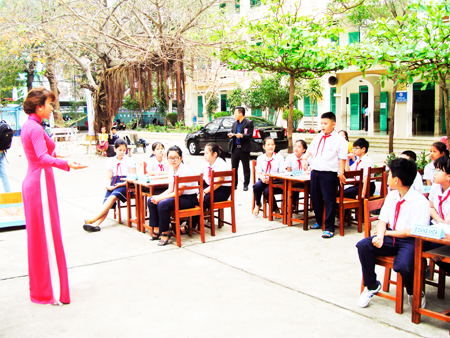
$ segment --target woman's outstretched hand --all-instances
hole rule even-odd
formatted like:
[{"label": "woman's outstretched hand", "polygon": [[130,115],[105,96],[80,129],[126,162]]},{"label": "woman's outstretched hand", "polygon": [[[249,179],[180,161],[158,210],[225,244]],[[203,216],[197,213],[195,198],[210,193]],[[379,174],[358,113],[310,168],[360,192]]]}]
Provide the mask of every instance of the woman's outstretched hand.
[{"label": "woman's outstretched hand", "polygon": [[78,162],[74,161],[68,161],[67,163],[70,168],[75,170],[87,168],[88,167],[87,165],[83,165]]}]

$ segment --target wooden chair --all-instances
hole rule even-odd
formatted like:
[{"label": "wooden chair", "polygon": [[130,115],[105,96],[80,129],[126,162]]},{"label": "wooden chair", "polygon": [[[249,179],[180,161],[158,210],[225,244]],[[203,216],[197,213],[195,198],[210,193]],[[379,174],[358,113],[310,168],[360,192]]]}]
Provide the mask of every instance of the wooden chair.
[{"label": "wooden chair", "polygon": [[[215,218],[219,219],[218,220],[218,227],[221,228],[225,224],[231,225],[232,229],[232,233],[236,233],[235,208],[235,192],[234,188],[235,184],[235,169],[230,170],[232,171],[211,172],[211,182],[215,182],[215,178],[224,178],[224,180],[220,182],[214,183],[221,186],[224,184],[231,183],[231,195],[229,200],[220,202],[214,202],[214,189],[210,189],[210,205],[209,207],[210,213],[209,217],[210,221],[211,232],[211,236],[215,236]],[[224,208],[231,208],[231,223],[224,221]],[[215,215],[216,210],[218,214],[216,217]]]},{"label": "wooden chair", "polygon": [[[344,176],[345,176],[348,183],[358,186],[358,193],[356,199],[348,198],[344,197],[344,192],[345,188],[343,186],[339,186],[339,195],[336,200],[339,212],[340,232],[340,236],[344,236],[345,211],[347,210],[354,209],[356,214],[358,232],[362,232],[362,209],[363,207],[361,197],[363,182],[363,170],[356,171],[350,171],[344,172]],[[352,223],[350,219],[348,222],[350,226]]]},{"label": "wooden chair", "polygon": [[[263,214],[263,218],[267,218],[267,201],[263,194],[263,202],[261,207],[260,210],[260,212],[262,208]],[[256,160],[252,160],[252,169],[253,185],[257,184],[256,183],[256,164],[257,164]],[[252,213],[256,205],[256,201],[255,200],[253,192],[252,195]]]},{"label": "wooden chair", "polygon": [[[378,199],[383,199],[386,197],[387,193],[387,181],[386,166],[382,166],[384,167],[373,168],[369,167],[368,170],[368,183],[366,189],[365,195],[365,199],[369,199],[370,201]],[[370,196],[370,184],[371,182],[375,182],[377,181],[381,181],[380,195],[376,195]],[[372,177],[373,174],[376,177]]]},{"label": "wooden chair", "polygon": [[[376,256],[376,265],[379,265],[385,267],[384,281],[382,290],[375,295],[380,297],[395,301],[395,312],[401,314],[403,313],[403,286],[404,286],[402,277],[400,273],[397,273],[397,281],[390,280],[391,274],[391,269],[393,269],[394,260],[395,256]],[[382,208],[385,198],[372,201],[364,198],[364,222],[366,230],[365,232],[366,238],[370,236],[370,232],[371,222],[377,220],[378,216],[370,217],[370,212]],[[390,286],[390,284],[396,285],[396,292],[395,296],[388,294]],[[362,293],[364,289],[364,281],[362,280],[361,289]]]},{"label": "wooden chair", "polygon": [[[116,205],[114,209],[114,219],[118,218],[118,223],[122,224],[121,209],[126,208],[127,210],[127,226],[131,228],[132,226],[132,221],[131,223],[132,215],[132,209],[130,208],[134,207],[136,212],[136,200],[135,202],[136,194],[136,186],[132,183],[127,183],[127,187],[126,192],[127,202],[125,205],[121,205],[121,204],[120,200],[117,200]],[[134,200],[134,204],[132,204],[131,200]]]},{"label": "wooden chair", "polygon": [[[179,209],[179,197],[183,191],[188,190],[195,189],[199,189],[199,191],[203,191],[203,174],[198,175],[181,177],[175,176],[174,184],[175,198],[175,210],[171,214],[175,221],[176,232],[175,233],[178,247],[181,247],[181,238],[180,219],[184,218],[188,218],[189,236],[192,236],[192,230],[200,234],[202,243],[206,242],[205,241],[204,217],[203,204],[203,198],[200,198],[199,205],[189,209]],[[200,230],[192,229],[192,216],[200,216]],[[196,185],[184,186],[179,186],[187,183],[197,183]]]}]

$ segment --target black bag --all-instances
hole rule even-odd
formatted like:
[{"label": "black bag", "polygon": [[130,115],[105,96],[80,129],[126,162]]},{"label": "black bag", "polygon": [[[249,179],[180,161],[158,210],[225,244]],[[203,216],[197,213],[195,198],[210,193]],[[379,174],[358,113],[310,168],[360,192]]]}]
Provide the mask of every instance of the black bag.
[{"label": "black bag", "polygon": [[14,133],[10,126],[6,123],[7,122],[3,120],[1,121],[0,122],[0,150],[6,151],[4,150],[10,149]]}]

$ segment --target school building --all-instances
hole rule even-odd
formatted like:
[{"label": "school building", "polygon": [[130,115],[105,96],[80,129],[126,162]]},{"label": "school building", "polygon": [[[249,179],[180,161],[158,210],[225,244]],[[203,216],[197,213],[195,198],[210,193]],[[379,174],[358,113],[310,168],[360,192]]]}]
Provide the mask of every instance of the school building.
[{"label": "school building", "polygon": [[[331,110],[337,115],[337,128],[364,132],[364,120],[363,107],[367,104],[369,116],[368,121],[368,135],[382,135],[388,133],[388,116],[390,107],[392,103],[393,83],[388,80],[382,88],[380,78],[386,70],[382,68],[373,68],[363,77],[361,72],[353,67],[331,74],[327,74],[322,78],[323,90],[323,99],[317,103],[306,97],[296,103],[298,109],[304,112],[304,117],[299,124],[299,128],[320,128],[320,114]],[[398,88],[395,106],[395,128],[394,137],[431,136],[438,136],[445,133],[445,127],[443,93],[439,85],[429,84],[422,91],[423,84],[418,77],[415,82],[411,85]],[[202,91],[206,91],[211,87],[211,83],[207,81],[202,85],[197,82],[195,86],[188,78],[186,86],[185,120],[188,125],[205,123],[202,114],[203,108]],[[241,73],[224,70],[219,76],[220,86],[216,94],[219,99],[219,111],[229,111],[228,98],[237,83],[245,89],[250,86],[252,75],[247,76]],[[220,8],[229,14],[231,20],[238,20],[242,17],[251,20],[262,16],[266,10],[259,0],[237,0],[224,2]],[[360,41],[361,34],[356,27],[348,27],[345,32],[340,34],[338,44],[343,45]],[[313,15],[321,12],[326,6],[327,0],[302,1],[302,11]],[[249,110],[249,114],[265,117],[269,114],[257,109]],[[282,120],[280,114],[277,124],[286,126],[286,122]]]}]

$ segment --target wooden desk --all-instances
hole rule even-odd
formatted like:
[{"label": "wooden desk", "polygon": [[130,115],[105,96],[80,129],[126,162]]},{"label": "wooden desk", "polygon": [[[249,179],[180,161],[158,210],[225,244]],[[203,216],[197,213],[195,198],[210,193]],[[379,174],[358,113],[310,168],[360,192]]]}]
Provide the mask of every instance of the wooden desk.
[{"label": "wooden desk", "polygon": [[[303,230],[308,230],[308,219],[310,218],[308,214],[309,210],[309,198],[308,198],[310,186],[310,174],[295,176],[291,176],[288,174],[276,174],[271,176],[271,178],[280,179],[285,183],[284,195],[285,203],[284,202],[285,209],[282,213],[286,216],[283,219],[283,224],[287,224],[288,226],[292,226],[293,221],[303,224]],[[292,214],[293,205],[292,204],[292,196],[293,184],[300,182],[302,186],[298,191],[303,191],[304,195],[304,203],[303,218],[294,218]],[[271,201],[269,201],[269,221],[272,213]],[[269,192],[270,190],[270,184],[269,186]],[[269,184],[271,182],[269,179]]]},{"label": "wooden desk", "polygon": [[145,202],[145,197],[144,193],[150,196],[163,191],[167,189],[169,184],[167,176],[150,176],[150,183],[144,183],[136,181],[137,188],[136,207],[137,223],[138,231],[145,233],[146,228],[150,230],[150,227],[145,224],[145,215],[147,206]]},{"label": "wooden desk", "polygon": [[[443,321],[450,322],[450,310],[440,313],[419,307],[421,306],[421,295],[424,284],[424,273],[426,266],[424,258],[434,258],[435,256],[439,256],[443,262],[450,263],[450,235],[446,235],[445,239],[435,239],[424,237],[409,234],[407,235],[415,238],[415,260],[414,283],[414,289],[412,311],[412,322],[416,324],[421,323],[421,315],[426,315]],[[424,241],[427,241],[445,245],[446,247],[436,249],[424,252],[423,249],[423,245]]]}]

